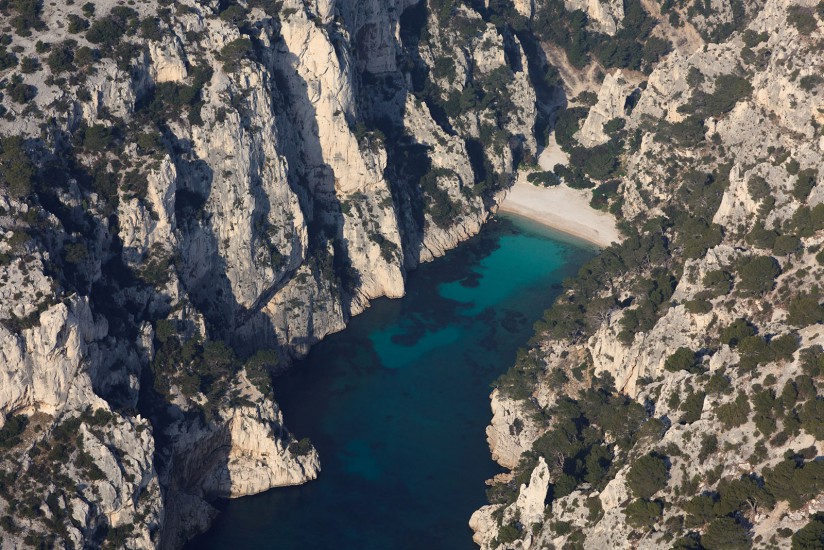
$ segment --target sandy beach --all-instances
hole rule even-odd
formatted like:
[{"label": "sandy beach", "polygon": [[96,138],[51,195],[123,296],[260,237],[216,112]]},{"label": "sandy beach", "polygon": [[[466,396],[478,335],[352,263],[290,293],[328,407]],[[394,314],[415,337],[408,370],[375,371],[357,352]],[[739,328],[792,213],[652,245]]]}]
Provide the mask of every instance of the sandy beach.
[{"label": "sandy beach", "polygon": [[[587,241],[602,247],[621,240],[620,234],[615,224],[615,220],[610,214],[590,208],[591,191],[571,189],[564,184],[548,188],[531,184],[526,178],[527,172],[521,171],[515,184],[507,193],[499,208],[499,212],[508,212],[523,216],[557,230]],[[555,142],[554,135],[551,135],[547,148],[540,155],[539,164],[543,170],[551,171],[555,164],[567,164],[568,158]]]}]

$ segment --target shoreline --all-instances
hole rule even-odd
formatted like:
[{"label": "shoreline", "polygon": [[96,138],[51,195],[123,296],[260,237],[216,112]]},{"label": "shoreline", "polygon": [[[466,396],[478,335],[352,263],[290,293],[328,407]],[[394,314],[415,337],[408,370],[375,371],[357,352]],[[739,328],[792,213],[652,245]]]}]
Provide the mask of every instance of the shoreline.
[{"label": "shoreline", "polygon": [[[535,186],[526,180],[528,172],[523,170],[518,173],[515,184],[503,193],[496,209],[495,213],[509,213],[524,217],[557,231],[588,242],[602,248],[622,240],[615,218],[607,213],[590,207],[591,190],[575,190],[563,184],[552,187]],[[542,170],[549,171],[557,164],[568,164],[568,158],[555,141],[554,134],[551,134],[546,148],[539,155],[539,165]]]}]

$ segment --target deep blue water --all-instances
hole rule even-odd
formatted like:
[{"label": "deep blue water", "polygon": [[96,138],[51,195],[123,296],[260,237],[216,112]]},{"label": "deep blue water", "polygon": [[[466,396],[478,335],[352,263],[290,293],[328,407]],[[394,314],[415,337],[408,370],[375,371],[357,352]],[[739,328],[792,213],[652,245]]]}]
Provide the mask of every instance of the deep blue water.
[{"label": "deep blue water", "polygon": [[558,293],[562,279],[572,274],[594,252],[523,219],[509,218],[488,224],[481,234],[439,260],[423,266],[408,277],[408,296],[399,300],[377,299],[369,310],[353,319],[345,331],[327,338],[287,374],[276,379],[276,396],[284,412],[286,424],[297,437],[310,437],[320,453],[322,469],[319,479],[300,487],[275,489],[260,495],[216,503],[222,513],[210,531],[192,543],[191,548],[226,549],[474,549],[467,523],[472,511],[485,504],[484,481],[501,470],[491,461],[484,430],[490,418],[489,400],[490,384],[513,363],[516,351],[531,337],[533,324]]}]

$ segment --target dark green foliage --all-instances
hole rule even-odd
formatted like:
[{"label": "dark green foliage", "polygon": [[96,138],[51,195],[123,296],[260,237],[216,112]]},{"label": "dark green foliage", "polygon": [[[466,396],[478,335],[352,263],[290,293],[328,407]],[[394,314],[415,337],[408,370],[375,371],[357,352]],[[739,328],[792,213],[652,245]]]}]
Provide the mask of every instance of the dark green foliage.
[{"label": "dark green foliage", "polygon": [[570,165],[582,168],[585,174],[594,179],[599,180],[605,180],[616,176],[619,168],[620,168],[619,157],[621,153],[621,143],[613,140],[609,142],[591,148],[573,147],[570,157]]},{"label": "dark green foliage", "polygon": [[9,136],[0,139],[0,146],[2,150],[0,154],[0,182],[11,196],[18,199],[31,193],[34,173],[34,166],[23,147],[23,139],[19,136]]},{"label": "dark green foliage", "polygon": [[[614,448],[627,449],[637,437],[641,437],[646,416],[642,406],[630,399],[614,392],[608,380],[598,380],[606,385],[600,390],[591,389],[582,392],[577,400],[566,398],[561,400],[548,412],[554,420],[552,428],[536,440],[528,457],[528,463],[515,470],[528,477],[538,456],[543,456],[549,465],[555,482],[552,487],[553,499],[570,493],[583,481],[599,488],[608,480],[614,458]],[[513,480],[513,490],[512,498],[517,495],[518,480]],[[613,442],[608,445],[607,439]]]},{"label": "dark green foliage", "polygon": [[160,24],[160,20],[158,18],[150,17],[141,21],[139,26],[141,38],[142,37],[149,40],[158,41],[162,40],[163,36],[163,31]]},{"label": "dark green foliage", "polygon": [[89,255],[88,250],[85,243],[81,241],[82,242],[70,243],[66,244],[64,248],[63,256],[66,262],[73,264],[79,264],[85,261]]},{"label": "dark green foliage", "polygon": [[14,67],[18,65],[18,60],[17,56],[13,53],[8,51],[5,46],[0,46],[0,72]]},{"label": "dark green foliage", "polygon": [[119,44],[125,35],[134,33],[137,27],[139,22],[137,14],[133,9],[123,6],[115,6],[106,17],[99,18],[94,21],[86,33],[86,39],[93,44],[99,45],[107,55],[111,55]]},{"label": "dark green foliage", "polygon": [[817,22],[814,16],[813,9],[807,7],[796,5],[790,5],[787,11],[787,20],[788,24],[795,26],[801,35],[809,35],[817,28]]},{"label": "dark green foliage", "polygon": [[310,454],[315,449],[308,438],[303,438],[299,440],[291,442],[288,448],[289,452],[295,456],[306,456]]},{"label": "dark green foliage", "polygon": [[752,92],[752,86],[746,78],[730,74],[717,76],[713,91],[710,95],[696,89],[690,102],[678,109],[685,114],[698,113],[703,117],[717,117],[730,111],[740,101],[750,96]]},{"label": "dark green foliage", "polygon": [[101,124],[95,124],[86,128],[82,133],[82,146],[92,152],[102,152],[108,149],[112,143],[113,138],[112,131],[110,128]]},{"label": "dark green foliage", "polygon": [[806,91],[811,91],[813,90],[822,84],[824,84],[824,79],[821,75],[815,74],[807,75],[800,78],[799,83],[801,88]]},{"label": "dark green foliage", "polygon": [[546,187],[556,186],[560,184],[560,179],[554,172],[541,171],[539,172],[532,172],[527,175],[527,180],[534,185],[540,185]]},{"label": "dark green foliage", "polygon": [[690,392],[682,404],[680,408],[683,414],[679,421],[684,424],[690,424],[700,419],[702,414],[704,402],[706,394],[702,392]]},{"label": "dark green foliage", "polygon": [[591,207],[601,210],[607,210],[611,198],[618,197],[618,189],[620,184],[619,180],[615,180],[598,185],[593,191],[593,196],[590,203]]},{"label": "dark green foliage", "polygon": [[773,245],[773,253],[777,256],[785,256],[797,252],[801,247],[801,240],[796,235],[782,235],[777,237]]},{"label": "dark green foliage", "polygon": [[748,182],[748,190],[751,196],[754,201],[759,201],[771,195],[771,189],[768,183],[763,177],[755,175],[750,178]]},{"label": "dark green foliage", "polygon": [[733,519],[724,517],[714,520],[708,527],[706,531],[701,537],[701,545],[708,550],[745,550],[750,548],[750,538],[747,529]]},{"label": "dark green foliage", "polygon": [[649,499],[656,493],[666,487],[668,474],[668,467],[664,458],[654,454],[647,454],[635,460],[632,465],[627,475],[627,484],[635,496],[642,499]]},{"label": "dark green foliage", "polygon": [[8,449],[20,443],[21,439],[20,437],[28,424],[28,417],[21,415],[9,415],[6,419],[5,423],[1,429],[0,427],[0,449]]},{"label": "dark green foliage", "polygon": [[747,422],[750,411],[750,403],[745,393],[739,393],[735,401],[719,405],[716,409],[716,414],[719,420],[727,430],[741,425]]},{"label": "dark green foliage", "polygon": [[240,67],[240,62],[252,53],[252,41],[244,37],[232,41],[226,44],[220,51],[219,58],[222,61],[224,70],[229,73],[236,72]]},{"label": "dark green foliage", "polygon": [[9,21],[19,36],[27,36],[31,35],[31,29],[41,30],[45,30],[45,25],[40,18],[42,10],[42,0],[7,0],[0,5],[4,10],[10,8],[14,14]]},{"label": "dark green foliage", "polygon": [[667,358],[664,365],[666,370],[672,372],[677,372],[683,370],[692,373],[698,373],[702,371],[695,352],[688,348],[684,347],[680,347],[672,354]]},{"label": "dark green foliage", "polygon": [[739,271],[740,281],[736,287],[745,294],[754,295],[761,295],[772,290],[776,278],[781,272],[779,264],[773,257],[767,256],[754,256],[744,261],[742,266]]},{"label": "dark green foliage", "polygon": [[742,33],[742,37],[744,42],[746,46],[750,48],[754,48],[763,42],[767,41],[769,37],[769,33],[765,32],[759,33],[749,29]]},{"label": "dark green foliage", "polygon": [[819,550],[824,548],[824,513],[816,513],[808,524],[792,535],[792,550]]},{"label": "dark green foliage", "polygon": [[28,104],[37,94],[37,89],[35,86],[25,83],[19,74],[14,74],[6,86],[5,91],[14,102],[20,104]]},{"label": "dark green foliage", "polygon": [[824,463],[814,460],[805,462],[798,457],[786,458],[775,466],[763,469],[764,482],[764,488],[775,500],[787,501],[792,509],[798,509],[824,489]]},{"label": "dark green foliage", "polygon": [[520,539],[521,537],[521,532],[519,528],[515,525],[510,523],[511,524],[502,525],[499,530],[496,540],[499,544],[508,544]]},{"label": "dark green foliage", "polygon": [[235,25],[242,23],[247,18],[247,12],[243,7],[237,4],[231,4],[220,13],[220,18]]},{"label": "dark green foliage", "polygon": [[772,249],[775,245],[778,234],[776,231],[766,229],[761,221],[758,221],[754,226],[752,230],[746,235],[746,242],[755,247],[765,249]]},{"label": "dark green foliage", "polygon": [[56,75],[65,72],[70,71],[74,69],[73,63],[74,59],[74,48],[75,44],[71,41],[67,41],[53,47],[47,59],[47,63],[52,73]]},{"label": "dark green foliage", "polygon": [[810,168],[799,171],[797,179],[792,192],[794,197],[801,201],[806,200],[815,185],[818,174],[817,170]]},{"label": "dark green foliage", "polygon": [[20,69],[23,74],[30,74],[39,71],[41,68],[41,66],[38,58],[34,57],[24,57],[21,62]]},{"label": "dark green foliage", "polygon": [[790,300],[788,308],[789,313],[787,321],[795,327],[802,328],[810,325],[824,322],[824,307],[820,304],[818,299],[808,294],[797,294]]},{"label": "dark green foliage", "polygon": [[702,284],[713,297],[722,296],[727,294],[731,291],[732,287],[733,276],[725,270],[714,270],[706,273],[702,280]]},{"label": "dark green foliage", "polygon": [[799,349],[799,339],[797,333],[789,333],[771,339],[769,343],[770,348],[775,355],[775,359],[788,361],[792,359],[793,354]]},{"label": "dark green foliage", "polygon": [[824,399],[815,398],[807,401],[801,408],[799,412],[799,418],[803,429],[812,435],[817,439],[824,439]]},{"label": "dark green foliage", "polygon": [[742,477],[738,479],[723,479],[718,483],[717,490],[719,496],[717,502],[715,502],[713,509],[717,516],[726,516],[741,512],[756,507],[759,503],[772,504],[771,498],[759,485],[757,481],[749,477]]},{"label": "dark green foliage", "polygon": [[660,502],[641,499],[637,499],[630,503],[625,509],[625,513],[628,523],[634,527],[639,528],[651,528],[660,518],[664,509]]},{"label": "dark green foliage", "polygon": [[278,368],[279,360],[277,353],[273,350],[259,350],[246,362],[245,367],[246,373],[249,380],[263,395],[267,396],[271,395],[272,389],[271,375]]},{"label": "dark green foliage", "polygon": [[563,110],[558,116],[554,127],[556,140],[561,148],[568,151],[577,144],[574,138],[575,133],[580,129],[580,122],[587,117],[589,109],[585,107],[578,107]]},{"label": "dark green foliage", "polygon": [[162,395],[170,395],[173,386],[177,386],[186,397],[195,398],[199,392],[206,397],[205,412],[218,405],[221,399],[225,396],[231,380],[241,367],[232,350],[223,342],[209,341],[202,343],[196,338],[181,340],[172,326],[166,324],[156,337],[158,344],[155,356],[151,363],[155,391]]},{"label": "dark green foliage", "polygon": [[460,207],[450,197],[447,191],[441,188],[438,184],[439,178],[449,177],[453,177],[455,173],[450,170],[438,168],[435,168],[426,173],[419,181],[419,185],[424,194],[427,199],[425,206],[426,212],[430,215],[432,220],[438,227],[446,228],[452,225],[457,217],[460,213]]},{"label": "dark green foliage", "polygon": [[715,501],[710,495],[699,495],[689,500],[684,506],[684,510],[688,515],[685,522],[686,526],[691,527],[699,527],[715,519],[716,515],[714,508]]},{"label": "dark green foliage", "polygon": [[84,31],[88,29],[90,25],[88,20],[81,17],[75,14],[68,14],[68,32],[72,34],[77,34]]},{"label": "dark green foliage", "polygon": [[754,394],[752,400],[755,413],[753,419],[759,431],[764,435],[771,435],[776,429],[775,414],[776,400],[775,393],[770,389],[765,389]]}]

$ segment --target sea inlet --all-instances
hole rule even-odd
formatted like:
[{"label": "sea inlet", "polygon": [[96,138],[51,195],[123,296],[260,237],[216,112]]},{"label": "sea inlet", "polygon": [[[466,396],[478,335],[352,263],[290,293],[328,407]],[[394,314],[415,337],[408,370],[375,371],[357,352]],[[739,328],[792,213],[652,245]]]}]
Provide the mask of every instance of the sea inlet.
[{"label": "sea inlet", "polygon": [[190,543],[190,549],[381,549],[475,549],[467,521],[474,510],[485,504],[484,481],[502,470],[491,459],[484,432],[491,415],[488,398],[493,382],[514,363],[517,348],[525,346],[533,333],[533,324],[558,296],[564,278],[573,275],[595,250],[521,218],[506,217],[488,223],[479,236],[408,275],[407,295],[399,300],[379,299],[342,332],[326,338],[287,373],[275,379],[275,393],[289,428],[298,437],[309,437],[320,453],[322,470],[318,479],[303,486],[275,489],[259,495],[215,503],[222,512],[210,530]]}]

